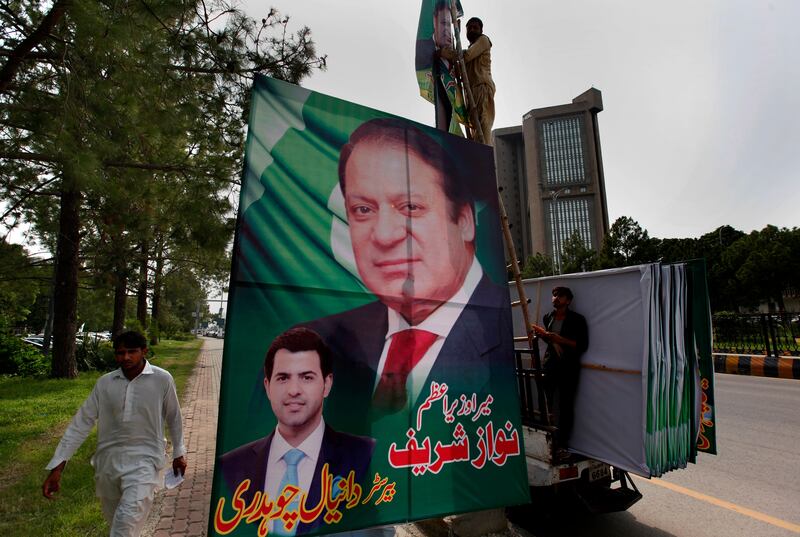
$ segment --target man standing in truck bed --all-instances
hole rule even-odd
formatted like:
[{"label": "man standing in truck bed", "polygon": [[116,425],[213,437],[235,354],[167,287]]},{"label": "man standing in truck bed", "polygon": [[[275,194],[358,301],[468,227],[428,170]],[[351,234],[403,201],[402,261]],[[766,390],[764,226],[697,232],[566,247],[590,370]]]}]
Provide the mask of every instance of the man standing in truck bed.
[{"label": "man standing in truck bed", "polygon": [[561,460],[569,456],[566,447],[572,430],[574,419],[574,402],[578,384],[580,369],[580,358],[588,346],[588,330],[585,317],[569,309],[574,295],[568,287],[557,286],[552,289],[553,311],[546,314],[543,319],[544,327],[533,325],[534,332],[547,343],[547,350],[544,358],[545,390],[549,404],[557,403],[558,411],[558,428],[555,439],[558,450],[555,455]]}]

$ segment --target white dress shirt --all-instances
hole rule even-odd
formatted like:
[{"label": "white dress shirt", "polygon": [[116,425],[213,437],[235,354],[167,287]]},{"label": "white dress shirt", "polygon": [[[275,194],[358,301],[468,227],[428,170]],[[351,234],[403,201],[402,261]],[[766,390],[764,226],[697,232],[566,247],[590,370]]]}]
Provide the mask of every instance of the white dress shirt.
[{"label": "white dress shirt", "polygon": [[[164,436],[164,424],[168,426],[173,447],[173,459],[185,455],[180,408],[173,379],[168,371],[146,362],[143,371],[130,382],[120,368],[104,375],[96,383],[92,391],[71,421],[46,469],[50,470],[72,457],[97,423],[97,449],[92,459],[96,474],[121,476],[142,465],[151,463],[160,469],[165,465],[166,443]],[[103,494],[98,486],[98,496]]]},{"label": "white dress shirt", "polygon": [[378,366],[373,392],[377,387],[387,360],[388,352],[393,335],[405,329],[414,328],[427,331],[436,334],[437,338],[412,370],[406,381],[406,387],[410,402],[416,401],[421,392],[428,389],[425,384],[438,355],[442,348],[446,339],[479,283],[483,275],[482,267],[475,256],[462,285],[454,295],[446,302],[442,304],[424,320],[416,326],[410,326],[403,316],[393,309],[388,308],[388,328],[383,349]]},{"label": "white dress shirt", "polygon": [[[279,492],[278,488],[284,476],[287,466],[283,458],[288,451],[294,448],[282,436],[276,427],[270,447],[265,482],[265,491],[272,499],[277,498]],[[325,427],[324,419],[321,418],[319,424],[312,432],[297,448],[305,454],[298,464],[298,485],[300,489],[307,492],[310,488],[320,451]]]},{"label": "white dress shirt", "polygon": [[[310,489],[321,448],[325,427],[324,419],[321,418],[319,424],[305,440],[296,448],[303,452],[305,456],[300,460],[297,466],[298,478],[298,485],[302,492],[308,493]],[[295,448],[284,439],[276,427],[270,446],[265,481],[264,491],[271,499],[275,499],[281,491],[278,489],[282,481],[287,468],[287,463],[282,459],[288,451]],[[273,530],[274,520],[270,524],[269,531]]]}]

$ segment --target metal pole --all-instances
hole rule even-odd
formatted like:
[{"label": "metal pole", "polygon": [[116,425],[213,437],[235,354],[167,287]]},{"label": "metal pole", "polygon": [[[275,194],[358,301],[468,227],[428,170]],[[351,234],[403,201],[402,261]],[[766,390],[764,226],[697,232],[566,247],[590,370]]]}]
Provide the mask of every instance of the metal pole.
[{"label": "metal pole", "polygon": [[776,329],[776,319],[773,315],[769,314],[767,317],[768,324],[770,337],[772,342],[772,346],[773,356],[778,357],[780,356],[780,352],[778,343],[778,339]]},{"label": "metal pole", "polygon": [[532,358],[534,370],[534,381],[536,385],[540,408],[546,425],[550,425],[548,404],[544,395],[541,367],[538,346],[538,342],[533,330],[528,307],[528,300],[522,282],[522,278],[506,210],[501,196],[498,191],[498,201],[501,217],[502,229],[516,286],[526,332],[528,346],[532,351]]},{"label": "metal pole", "polygon": [[760,316],[762,332],[763,337],[765,346],[765,353],[767,357],[772,355],[770,348],[770,338],[768,326],[767,321],[767,317],[765,314],[761,314]]}]

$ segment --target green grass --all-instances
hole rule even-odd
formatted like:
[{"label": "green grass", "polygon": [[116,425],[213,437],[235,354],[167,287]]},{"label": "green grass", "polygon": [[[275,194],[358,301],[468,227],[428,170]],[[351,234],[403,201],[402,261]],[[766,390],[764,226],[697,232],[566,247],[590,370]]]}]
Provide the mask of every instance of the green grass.
[{"label": "green grass", "polygon": [[[99,536],[108,534],[108,529],[94,494],[93,470],[89,462],[96,445],[96,433],[91,435],[71,460],[63,474],[61,490],[56,501],[48,501],[41,495],[41,485],[47,474],[44,467],[52,456],[62,433],[74,413],[89,393],[100,373],[83,373],[75,380],[36,379],[10,377],[0,378],[0,535],[5,537],[52,536]],[[151,362],[170,371],[175,379],[180,398],[198,356],[202,340],[188,341],[164,341],[151,351]]]},{"label": "green grass", "polygon": [[172,375],[175,381],[179,397],[182,397],[183,390],[188,379],[193,369],[197,359],[202,340],[198,339],[189,341],[181,341],[163,340],[158,346],[151,350],[149,358],[151,363],[168,370]]}]

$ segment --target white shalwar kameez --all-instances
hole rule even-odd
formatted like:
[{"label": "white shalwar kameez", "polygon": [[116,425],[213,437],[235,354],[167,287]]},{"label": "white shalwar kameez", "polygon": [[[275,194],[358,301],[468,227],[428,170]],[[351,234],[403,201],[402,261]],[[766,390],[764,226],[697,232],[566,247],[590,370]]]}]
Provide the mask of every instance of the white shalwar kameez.
[{"label": "white shalwar kameez", "polygon": [[96,495],[100,498],[103,514],[110,524],[112,537],[135,537],[140,534],[152,504],[155,491],[159,488],[166,461],[166,440],[164,436],[164,424],[168,426],[173,448],[173,460],[185,454],[180,408],[173,379],[169,372],[147,362],[142,372],[130,382],[120,368],[101,377],[70,423],[46,469],[53,469],[64,461],[69,460],[97,423],[98,431],[97,449],[92,459],[95,470]]}]

